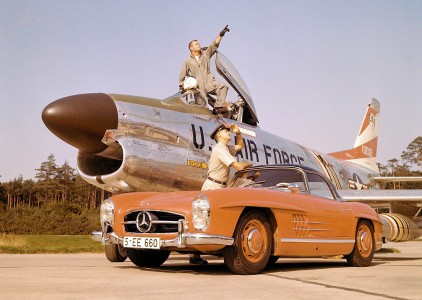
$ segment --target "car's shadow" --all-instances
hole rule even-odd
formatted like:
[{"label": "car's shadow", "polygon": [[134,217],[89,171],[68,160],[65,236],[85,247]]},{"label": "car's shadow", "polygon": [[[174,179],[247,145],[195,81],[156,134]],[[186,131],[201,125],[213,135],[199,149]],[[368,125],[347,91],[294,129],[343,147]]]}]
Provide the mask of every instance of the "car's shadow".
[{"label": "car's shadow", "polygon": [[[209,262],[207,265],[193,265],[189,263],[189,256],[177,256],[170,256],[168,260],[162,266],[155,268],[141,268],[134,265],[116,265],[115,268],[133,269],[137,269],[144,272],[184,273],[188,273],[198,275],[228,275],[232,276],[233,274],[225,265],[223,259],[219,257],[209,256],[201,256]],[[339,268],[350,268],[345,259],[308,259],[304,260],[298,259],[290,259],[280,258],[276,263],[262,271],[261,274],[270,273],[275,273],[279,272],[286,273],[300,270],[303,271],[310,271],[322,269]],[[373,260],[371,266],[375,266],[384,264],[390,261],[407,261],[420,260],[422,258],[408,257],[396,257],[381,255],[377,255]]]},{"label": "car's shadow", "polygon": [[422,260],[422,257],[402,257],[396,256],[398,257],[389,256],[377,255],[377,256],[373,258],[372,264],[383,263],[389,262],[392,261],[407,261]]}]

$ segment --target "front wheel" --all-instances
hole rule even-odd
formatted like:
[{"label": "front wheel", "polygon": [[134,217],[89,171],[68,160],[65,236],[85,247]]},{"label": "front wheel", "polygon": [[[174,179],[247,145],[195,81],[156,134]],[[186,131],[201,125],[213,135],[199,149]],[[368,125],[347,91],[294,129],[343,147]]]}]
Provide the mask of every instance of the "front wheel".
[{"label": "front wheel", "polygon": [[350,254],[345,256],[349,265],[359,267],[365,267],[370,265],[372,261],[374,254],[375,245],[374,230],[372,225],[368,220],[363,220],[358,223],[356,232],[355,243],[353,250]]},{"label": "front wheel", "polygon": [[129,248],[125,248],[127,254],[130,260],[136,265],[140,267],[157,267],[163,264],[168,258],[171,252],[167,250],[141,250]]},{"label": "front wheel", "polygon": [[235,273],[245,275],[256,274],[263,270],[269,261],[272,247],[271,226],[265,215],[259,211],[250,211],[241,217],[236,227],[234,235],[234,244],[225,248],[224,255],[224,262],[231,271]]},{"label": "front wheel", "polygon": [[107,259],[111,262],[123,262],[126,260],[127,256],[127,255],[124,248],[120,245],[114,244],[108,244],[110,245],[105,245],[105,254]]}]

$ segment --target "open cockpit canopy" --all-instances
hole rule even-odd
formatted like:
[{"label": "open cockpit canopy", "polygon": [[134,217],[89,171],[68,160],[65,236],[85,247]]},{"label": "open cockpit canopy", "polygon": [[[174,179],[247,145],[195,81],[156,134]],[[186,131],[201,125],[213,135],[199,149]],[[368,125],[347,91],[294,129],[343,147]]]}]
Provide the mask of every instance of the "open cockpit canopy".
[{"label": "open cockpit canopy", "polygon": [[253,125],[255,125],[259,122],[257,116],[256,111],[251,95],[247,86],[243,79],[234,66],[221,52],[217,51],[215,61],[216,67],[218,72],[230,85],[238,94],[239,96],[244,102],[243,111],[244,109],[243,118],[243,122]]},{"label": "open cockpit canopy", "polygon": [[[236,117],[231,118],[253,126],[257,126],[258,120],[255,107],[249,90],[245,82],[239,73],[229,59],[217,50],[216,55],[212,57],[210,65],[212,74],[216,76],[218,81],[225,82],[229,87],[229,92],[227,96],[227,101],[233,103],[237,108]],[[170,100],[176,98],[181,99],[185,104],[203,107],[208,107],[208,103],[215,101],[215,96],[208,95],[203,95],[199,90],[190,90],[182,95],[178,93],[163,100]],[[209,99],[203,99],[205,96]]]}]

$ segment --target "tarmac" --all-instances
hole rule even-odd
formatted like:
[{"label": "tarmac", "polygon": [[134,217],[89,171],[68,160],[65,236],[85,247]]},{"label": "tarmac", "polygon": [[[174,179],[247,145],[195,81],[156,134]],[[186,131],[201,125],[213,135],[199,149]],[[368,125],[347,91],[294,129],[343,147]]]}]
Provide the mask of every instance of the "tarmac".
[{"label": "tarmac", "polygon": [[372,265],[364,268],[347,267],[344,259],[279,259],[275,265],[261,274],[246,276],[232,274],[225,266],[221,258],[210,256],[203,256],[210,264],[199,266],[189,264],[187,255],[173,254],[161,267],[152,269],[142,269],[137,267],[128,260],[122,263],[110,263],[103,254],[26,254],[20,255],[0,254],[0,299],[149,299],[319,299],[422,299],[422,240],[402,243],[387,243],[383,247],[399,249],[402,253],[376,253]]}]

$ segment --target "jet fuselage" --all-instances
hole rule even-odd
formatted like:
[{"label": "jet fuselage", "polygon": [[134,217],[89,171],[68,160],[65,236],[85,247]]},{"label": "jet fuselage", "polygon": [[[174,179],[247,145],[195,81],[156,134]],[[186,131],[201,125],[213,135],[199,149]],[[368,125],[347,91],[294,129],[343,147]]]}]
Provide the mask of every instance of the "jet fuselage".
[{"label": "jet fuselage", "polygon": [[79,149],[77,167],[81,176],[90,183],[111,192],[199,190],[206,178],[208,160],[215,141],[208,136],[219,122],[236,123],[241,130],[246,147],[237,154],[238,161],[251,161],[254,165],[263,164],[293,164],[304,165],[321,171],[334,182],[339,189],[356,188],[360,189],[368,184],[371,177],[378,174],[367,168],[334,158],[310,149],[262,130],[258,127],[229,119],[217,118],[208,108],[187,105],[177,97],[164,100],[122,95],[94,94],[84,94],[59,99],[45,108],[43,118],[48,128],[60,138]]}]

